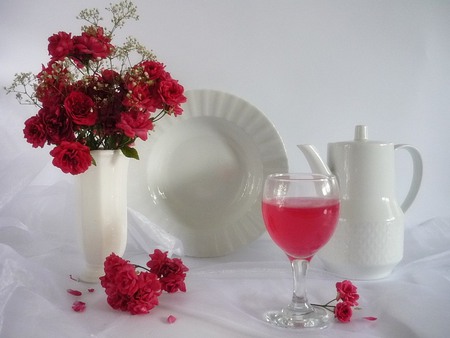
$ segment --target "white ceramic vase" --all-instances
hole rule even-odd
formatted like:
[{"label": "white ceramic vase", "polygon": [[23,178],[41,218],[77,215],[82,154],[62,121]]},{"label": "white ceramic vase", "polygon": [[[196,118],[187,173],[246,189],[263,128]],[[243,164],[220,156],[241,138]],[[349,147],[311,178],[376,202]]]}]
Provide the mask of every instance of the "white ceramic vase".
[{"label": "white ceramic vase", "polygon": [[85,173],[79,175],[80,183],[81,229],[81,244],[85,262],[85,269],[79,277],[84,282],[98,283],[100,276],[104,275],[104,259],[113,252],[121,257],[125,251],[127,240],[127,179],[129,159],[122,154],[120,150],[95,150],[91,153],[97,165],[91,165]]}]

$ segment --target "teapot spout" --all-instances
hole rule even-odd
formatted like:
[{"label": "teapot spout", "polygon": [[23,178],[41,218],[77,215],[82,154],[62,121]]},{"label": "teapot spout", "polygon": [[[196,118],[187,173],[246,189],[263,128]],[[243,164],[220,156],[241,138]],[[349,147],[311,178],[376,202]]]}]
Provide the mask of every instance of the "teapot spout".
[{"label": "teapot spout", "polygon": [[306,158],[309,165],[312,171],[312,172],[320,174],[329,176],[333,175],[329,168],[328,167],[321,158],[318,153],[317,149],[312,145],[307,144],[303,144],[301,145],[297,145],[297,146],[303,153]]}]

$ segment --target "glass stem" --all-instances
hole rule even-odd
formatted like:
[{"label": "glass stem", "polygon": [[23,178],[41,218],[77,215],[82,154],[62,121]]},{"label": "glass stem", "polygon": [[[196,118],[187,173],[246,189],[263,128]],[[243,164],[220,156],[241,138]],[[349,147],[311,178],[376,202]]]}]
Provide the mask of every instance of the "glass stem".
[{"label": "glass stem", "polygon": [[300,314],[304,314],[314,312],[314,308],[310,304],[307,298],[306,285],[306,277],[307,271],[309,264],[309,260],[296,259],[292,259],[291,263],[293,274],[293,280],[294,284],[292,300],[288,307],[292,311],[296,312]]}]

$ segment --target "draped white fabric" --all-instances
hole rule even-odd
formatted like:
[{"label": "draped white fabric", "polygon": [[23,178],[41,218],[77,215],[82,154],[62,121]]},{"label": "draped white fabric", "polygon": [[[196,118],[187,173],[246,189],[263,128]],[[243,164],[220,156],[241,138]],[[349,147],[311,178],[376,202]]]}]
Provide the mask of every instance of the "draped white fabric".
[{"label": "draped white fabric", "polygon": [[[230,255],[217,258],[201,258],[181,257],[189,268],[186,293],[165,294],[160,297],[160,305],[146,315],[131,316],[127,313],[113,310],[107,305],[104,290],[98,285],[80,283],[70,279],[80,271],[82,260],[77,240],[75,210],[73,206],[74,184],[62,182],[49,186],[37,186],[17,192],[3,207],[0,222],[0,337],[138,337],[147,336],[164,337],[251,337],[298,336],[297,332],[272,328],[261,319],[265,310],[283,306],[290,300],[292,283],[289,263],[284,255],[265,234],[258,240]],[[352,321],[346,324],[336,323],[322,331],[307,331],[303,336],[320,337],[442,337],[447,333],[450,314],[447,310],[450,300],[450,219],[436,218],[420,224],[411,224],[406,227],[405,258],[388,278],[375,281],[353,281],[358,288],[361,310],[355,310]],[[135,263],[145,264],[148,259],[147,253],[158,247],[164,250],[173,250],[178,243],[171,238],[159,235],[142,219],[130,217],[129,241],[125,257]],[[336,296],[335,283],[343,279],[323,270],[319,258],[314,258],[310,267],[308,283],[309,296],[312,302],[324,303]],[[74,312],[71,307],[76,298],[86,303],[86,311],[81,313]],[[67,293],[65,289],[75,289],[84,292],[80,298]],[[170,314],[178,318],[174,324],[168,324],[166,320]],[[376,321],[364,320],[365,315],[377,317]],[[93,287],[95,291],[91,293],[86,290]]]}]

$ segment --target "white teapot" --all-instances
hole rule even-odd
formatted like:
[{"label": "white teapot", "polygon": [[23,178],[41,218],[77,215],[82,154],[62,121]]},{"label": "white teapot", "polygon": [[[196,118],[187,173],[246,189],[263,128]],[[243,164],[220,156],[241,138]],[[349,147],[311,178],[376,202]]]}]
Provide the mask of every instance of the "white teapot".
[{"label": "white teapot", "polygon": [[[423,166],[421,156],[418,150],[412,146],[403,144],[397,145],[391,143],[368,141],[367,126],[358,125],[355,129],[355,141],[328,143],[328,166],[323,162],[314,146],[308,145],[299,145],[307,160],[313,172],[336,176],[339,181],[341,205],[339,223],[332,238],[318,253],[328,270],[347,278],[358,279],[376,279],[386,277],[403,258],[404,228],[404,213],[411,206],[420,188]],[[407,150],[412,157],[413,171],[412,179],[409,191],[401,205],[397,203],[395,192],[395,150]]]}]

